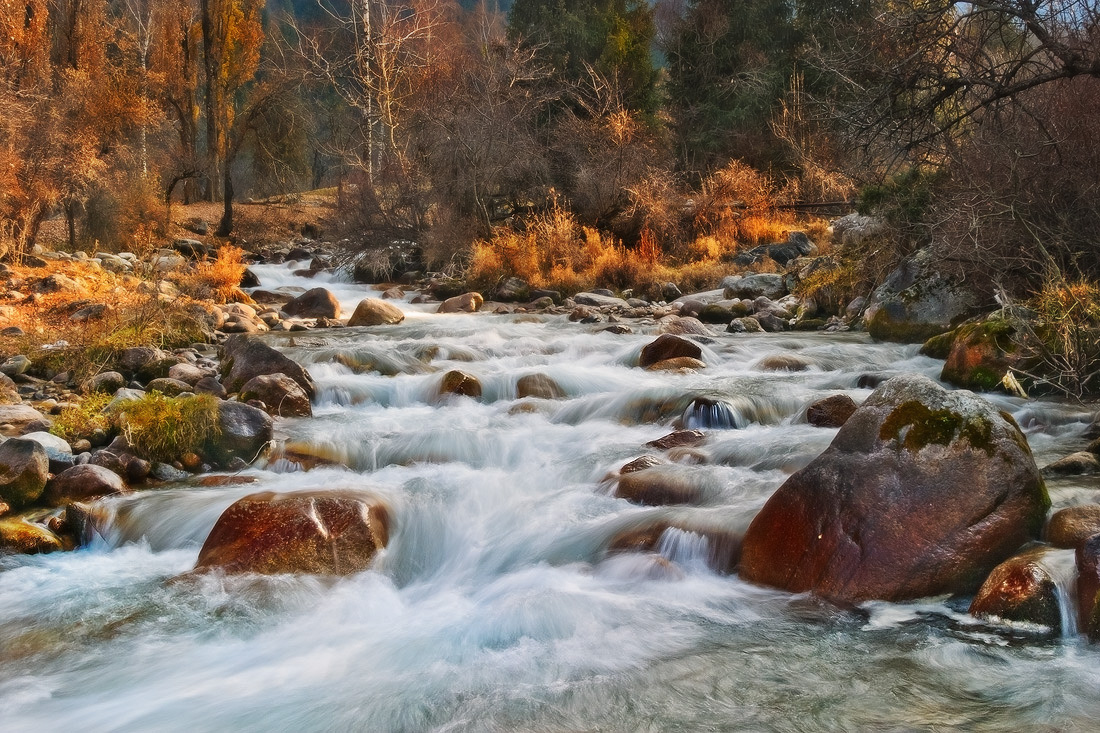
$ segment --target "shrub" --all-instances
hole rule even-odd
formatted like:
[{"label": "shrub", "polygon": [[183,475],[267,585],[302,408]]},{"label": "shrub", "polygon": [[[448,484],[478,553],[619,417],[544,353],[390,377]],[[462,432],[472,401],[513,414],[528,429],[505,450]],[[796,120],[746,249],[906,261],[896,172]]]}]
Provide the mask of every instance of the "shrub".
[{"label": "shrub", "polygon": [[220,248],[215,259],[196,262],[192,271],[178,275],[176,279],[181,291],[196,299],[211,299],[219,303],[239,301],[249,302],[248,296],[240,290],[239,286],[246,267],[243,261],[244,251],[237,247],[228,245]]},{"label": "shrub", "polygon": [[71,443],[80,439],[89,439],[100,431],[108,431],[111,427],[111,417],[104,410],[112,399],[111,395],[103,393],[93,393],[88,395],[78,404],[66,407],[55,417],[50,432]]},{"label": "shrub", "polygon": [[1049,273],[1044,284],[1029,304],[1035,313],[1035,319],[1023,318],[1013,319],[1019,345],[1030,363],[1038,365],[1027,376],[1077,399],[1100,392],[1100,287],[1094,282],[1083,280],[1067,280],[1059,273]]},{"label": "shrub", "polygon": [[218,399],[210,395],[183,396],[172,398],[153,391],[140,399],[124,404],[119,421],[123,437],[145,458],[155,461],[170,461],[190,452],[201,454],[208,445],[220,435],[220,427],[218,421]]}]

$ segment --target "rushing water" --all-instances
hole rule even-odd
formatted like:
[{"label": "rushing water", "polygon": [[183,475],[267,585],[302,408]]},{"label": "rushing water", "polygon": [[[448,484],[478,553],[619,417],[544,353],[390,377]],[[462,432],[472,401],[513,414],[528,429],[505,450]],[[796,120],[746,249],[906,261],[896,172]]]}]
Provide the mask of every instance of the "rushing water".
[{"label": "rushing water", "polygon": [[[430,306],[403,305],[409,317],[399,326],[274,335],[269,341],[306,365],[318,385],[314,417],[277,423],[288,448],[339,462],[305,471],[285,457],[245,472],[254,483],[223,487],[174,486],[102,502],[100,538],[75,553],[0,559],[0,730],[133,731],[296,731],[1037,730],[1094,730],[1100,711],[1100,652],[1073,635],[1050,641],[980,623],[965,614],[965,602],[871,603],[850,611],[750,585],[707,569],[707,539],[670,528],[651,555],[607,555],[606,544],[616,533],[661,517],[734,528],[744,527],[773,490],[826,447],[836,432],[806,425],[805,406],[819,397],[842,392],[862,401],[861,376],[916,372],[936,377],[940,365],[907,346],[873,344],[858,334],[720,335],[703,347],[707,369],[691,374],[646,372],[629,366],[656,331],[654,324],[637,324],[633,335],[613,335],[554,316],[434,315]],[[350,488],[372,490],[392,508],[392,539],[370,570],[349,578],[187,576],[206,535],[223,509],[248,492]],[[682,479],[704,490],[700,507],[646,508],[613,497],[604,479],[679,421],[735,425],[707,430],[708,443],[683,455]],[[1090,414],[1070,405],[993,397],[1025,427],[1040,465],[1077,447]],[[439,376],[450,367],[469,371],[485,385],[482,399],[436,397]],[[516,380],[534,372],[548,375],[568,394],[561,400],[514,399]],[[1098,483],[1077,478],[1051,485],[1056,506],[1091,501]],[[792,351],[812,364],[808,371],[792,374],[760,371],[761,358]],[[273,266],[258,268],[265,287],[317,285]],[[366,288],[325,280],[350,312]],[[699,395],[719,402],[717,418],[688,411]]]}]

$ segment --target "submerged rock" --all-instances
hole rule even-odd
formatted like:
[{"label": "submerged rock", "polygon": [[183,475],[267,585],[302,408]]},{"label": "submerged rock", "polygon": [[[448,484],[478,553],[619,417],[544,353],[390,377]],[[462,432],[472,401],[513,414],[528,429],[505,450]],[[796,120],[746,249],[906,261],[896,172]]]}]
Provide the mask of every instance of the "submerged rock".
[{"label": "submerged rock", "polygon": [[248,495],[231,505],[220,517],[200,550],[195,569],[219,569],[228,573],[305,573],[335,575],[347,575],[365,570],[378,551],[387,544],[389,518],[387,509],[372,496],[352,491],[307,491],[285,494],[266,492]]},{"label": "submerged rock", "polygon": [[564,390],[551,378],[542,374],[531,374],[518,378],[516,386],[516,397],[520,399],[530,397],[545,399],[561,399],[566,396]]},{"label": "submerged rock", "polygon": [[827,450],[805,468],[792,475],[765,504],[746,534],[740,574],[747,580],[796,592],[809,591],[836,602],[857,602],[870,599],[901,600],[946,593],[970,593],[978,587],[991,569],[1028,541],[1038,537],[1050,501],[1022,432],[1011,418],[971,392],[948,392],[927,378],[909,375],[892,378],[876,390],[842,427]]},{"label": "submerged rock", "polygon": [[[614,494],[615,496],[637,504],[657,506],[698,503],[704,496],[703,488],[691,480],[682,467],[674,465],[666,465],[659,461],[650,463],[647,456],[628,464],[622,468]],[[638,463],[644,460],[645,464]]]}]

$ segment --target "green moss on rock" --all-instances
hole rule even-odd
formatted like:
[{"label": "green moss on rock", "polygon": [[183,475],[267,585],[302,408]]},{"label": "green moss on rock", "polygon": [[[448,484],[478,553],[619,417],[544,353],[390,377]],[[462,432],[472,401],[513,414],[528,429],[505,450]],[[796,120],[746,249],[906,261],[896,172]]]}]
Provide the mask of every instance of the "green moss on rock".
[{"label": "green moss on rock", "polygon": [[948,445],[957,439],[964,439],[974,448],[992,455],[992,424],[984,418],[967,418],[947,408],[931,409],[919,401],[911,400],[901,404],[890,413],[880,428],[879,436],[882,441],[898,440],[906,450],[917,452],[929,445]]}]

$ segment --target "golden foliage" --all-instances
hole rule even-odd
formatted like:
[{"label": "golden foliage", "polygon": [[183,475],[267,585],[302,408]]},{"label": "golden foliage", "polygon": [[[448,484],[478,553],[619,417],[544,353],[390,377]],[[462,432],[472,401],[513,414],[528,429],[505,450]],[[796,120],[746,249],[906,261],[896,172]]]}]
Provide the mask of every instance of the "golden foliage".
[{"label": "golden foliage", "polygon": [[138,400],[125,403],[120,409],[119,424],[122,434],[130,445],[134,447],[141,456],[153,461],[171,461],[187,453],[201,454],[205,446],[220,433],[218,418],[218,399],[210,395],[167,397],[154,391]]},{"label": "golden foliage", "polygon": [[240,290],[239,286],[246,267],[243,261],[244,251],[237,247],[229,245],[220,248],[215,259],[196,262],[193,270],[176,275],[176,280],[182,292],[196,299],[211,299],[218,303],[225,303],[238,301],[249,302],[250,298]]}]

